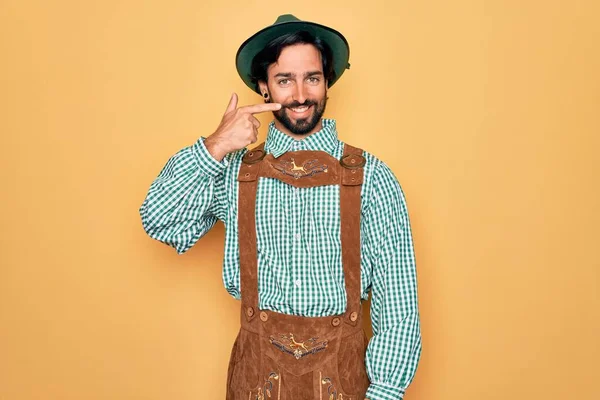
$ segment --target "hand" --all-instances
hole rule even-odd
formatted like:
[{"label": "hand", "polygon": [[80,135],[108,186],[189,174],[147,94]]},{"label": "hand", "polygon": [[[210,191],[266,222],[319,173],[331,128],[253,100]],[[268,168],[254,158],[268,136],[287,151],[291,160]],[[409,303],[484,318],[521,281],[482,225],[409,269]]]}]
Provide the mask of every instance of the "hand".
[{"label": "hand", "polygon": [[207,149],[216,160],[221,161],[226,154],[243,148],[257,141],[258,131],[260,123],[254,116],[254,114],[270,111],[275,111],[281,109],[281,104],[277,103],[269,103],[253,105],[237,108],[237,104],[238,100],[237,95],[233,93],[220,124],[215,132],[205,139],[204,143]]}]

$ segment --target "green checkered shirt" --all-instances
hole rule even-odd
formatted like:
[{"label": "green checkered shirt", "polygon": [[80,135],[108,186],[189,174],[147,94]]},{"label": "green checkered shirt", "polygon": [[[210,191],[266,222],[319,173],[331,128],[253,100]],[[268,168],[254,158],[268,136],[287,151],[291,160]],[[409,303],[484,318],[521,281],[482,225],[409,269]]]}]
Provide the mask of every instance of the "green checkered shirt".
[{"label": "green checkered shirt", "polygon": [[[368,345],[366,365],[371,384],[366,397],[373,400],[400,400],[415,375],[421,352],[421,340],[414,252],[410,225],[404,194],[389,166],[365,151],[364,182],[361,191],[361,280],[362,298],[367,300],[370,289],[372,295],[371,312],[373,336]],[[283,313],[305,316],[325,316],[344,313],[346,306],[340,235],[339,186],[333,185],[305,188],[295,188],[276,179],[260,178],[257,191],[256,218],[260,308]],[[221,219],[226,226],[223,280],[226,289],[235,298],[240,299],[240,278],[237,215],[238,209],[238,172],[245,149],[228,154],[220,163],[207,152],[202,136],[198,141],[173,155],[153,182],[139,210],[144,228],[149,236],[173,247],[180,255],[188,250]],[[335,121],[323,118],[323,129],[301,140],[297,140],[281,132],[271,122],[265,144],[265,151],[277,157],[288,151],[303,150],[324,151],[338,159],[342,157],[344,143],[338,140]]]}]

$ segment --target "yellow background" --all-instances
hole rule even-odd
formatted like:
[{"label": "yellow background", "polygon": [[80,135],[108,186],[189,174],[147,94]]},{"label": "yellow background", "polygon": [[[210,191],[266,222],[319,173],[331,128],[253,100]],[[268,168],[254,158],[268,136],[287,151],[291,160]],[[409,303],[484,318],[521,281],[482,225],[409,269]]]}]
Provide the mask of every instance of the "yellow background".
[{"label": "yellow background", "polygon": [[184,256],[144,235],[138,212],[149,185],[172,154],[215,130],[232,91],[239,93],[241,105],[261,101],[236,76],[233,57],[242,41],[284,12],[329,25],[343,32],[351,44],[351,68],[331,91],[327,115],[337,119],[341,139],[369,150],[391,165],[407,196],[417,254],[419,294],[424,349],[416,377],[406,396],[408,400],[599,399],[599,288],[600,162],[600,7],[598,1],[304,1],[288,6],[276,1],[50,1],[4,0],[0,1],[0,185],[0,400],[223,399],[229,352],[238,328],[238,304],[222,288],[221,269],[224,229],[220,223]]}]

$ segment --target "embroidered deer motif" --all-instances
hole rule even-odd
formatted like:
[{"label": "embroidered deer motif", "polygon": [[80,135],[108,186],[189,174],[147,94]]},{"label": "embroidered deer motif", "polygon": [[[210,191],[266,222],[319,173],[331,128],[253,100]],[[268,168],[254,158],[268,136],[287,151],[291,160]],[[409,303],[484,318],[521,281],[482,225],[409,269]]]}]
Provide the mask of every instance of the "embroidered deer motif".
[{"label": "embroidered deer motif", "polygon": [[285,159],[280,162],[273,165],[274,168],[282,173],[282,174],[291,176],[295,179],[298,179],[312,176],[318,173],[328,173],[328,168],[327,164],[321,164],[318,159],[313,159],[304,161],[301,165],[297,165],[294,158],[290,158],[289,160]]},{"label": "embroidered deer motif", "polygon": [[292,157],[291,162],[293,166],[291,170],[292,172],[295,171],[303,171],[301,172],[306,173],[307,172],[304,167],[305,166],[297,166],[293,158]]},{"label": "embroidered deer motif", "polygon": [[290,344],[290,348],[295,349],[303,348],[306,351],[308,351],[307,347],[305,346],[304,342],[298,343],[300,342],[296,342],[292,333],[290,333],[289,336]]}]

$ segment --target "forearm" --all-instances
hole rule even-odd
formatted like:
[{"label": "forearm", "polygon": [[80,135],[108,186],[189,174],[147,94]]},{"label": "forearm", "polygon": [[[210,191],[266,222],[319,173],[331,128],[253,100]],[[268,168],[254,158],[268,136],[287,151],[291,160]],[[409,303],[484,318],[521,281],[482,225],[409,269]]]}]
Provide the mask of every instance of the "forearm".
[{"label": "forearm", "polygon": [[385,331],[381,331],[371,339],[368,348],[366,360],[367,371],[371,384],[366,395],[370,400],[397,400],[403,398],[406,390],[414,378],[421,353],[421,342],[420,325],[418,311],[407,316],[397,325]]},{"label": "forearm", "polygon": [[210,156],[201,139],[192,145],[181,150],[170,158],[157,177],[152,183],[143,203],[139,209],[143,227],[149,236],[175,248],[179,254],[184,253],[216,223],[219,206],[217,193],[218,189],[216,179],[222,173],[226,166],[226,162],[220,163]]}]

